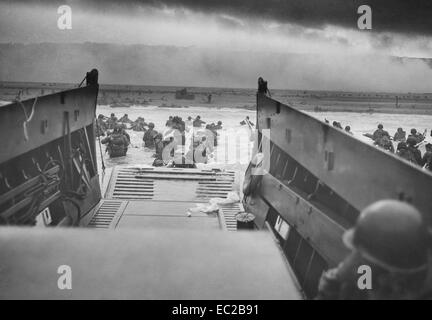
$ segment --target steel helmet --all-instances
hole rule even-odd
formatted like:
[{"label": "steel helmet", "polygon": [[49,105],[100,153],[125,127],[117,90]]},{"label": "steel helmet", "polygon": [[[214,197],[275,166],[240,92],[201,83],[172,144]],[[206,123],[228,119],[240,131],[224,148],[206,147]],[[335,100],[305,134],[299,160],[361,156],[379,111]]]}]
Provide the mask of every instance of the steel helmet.
[{"label": "steel helmet", "polygon": [[378,266],[390,272],[407,273],[413,273],[423,271],[427,268],[428,246],[428,234],[426,226],[419,211],[411,205],[407,203],[395,200],[380,200],[366,207],[361,213],[354,228],[346,231],[343,237],[343,241],[348,248],[357,250],[365,259]]}]

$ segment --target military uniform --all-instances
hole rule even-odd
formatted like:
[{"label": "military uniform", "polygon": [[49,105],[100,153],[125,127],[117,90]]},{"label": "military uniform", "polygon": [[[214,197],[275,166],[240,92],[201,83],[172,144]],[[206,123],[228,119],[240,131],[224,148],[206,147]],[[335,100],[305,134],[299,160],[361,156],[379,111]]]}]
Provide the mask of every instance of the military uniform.
[{"label": "military uniform", "polygon": [[118,128],[116,128],[112,134],[101,141],[102,144],[107,144],[107,150],[111,158],[125,156],[127,152],[129,141],[127,137],[123,134],[122,129]]},{"label": "military uniform", "polygon": [[431,171],[432,171],[432,151],[427,151],[424,155],[422,159],[422,164],[425,165],[425,168]]},{"label": "military uniform", "polygon": [[398,130],[395,134],[393,138],[393,140],[398,142],[402,142],[406,141],[406,132],[402,130],[398,129]]},{"label": "military uniform", "polygon": [[[354,227],[346,232],[343,237],[344,244],[351,250],[351,254],[336,268],[325,272],[321,278],[316,299],[416,299],[425,297],[430,285],[427,281],[429,276],[428,257],[430,238],[423,217],[414,207],[407,203],[395,200],[381,200],[370,205],[362,211]],[[358,271],[360,266],[368,266],[370,270],[370,285],[366,287],[359,287],[359,279],[361,275]]]},{"label": "military uniform", "polygon": [[143,139],[145,146],[146,147],[151,149],[155,148],[155,143],[154,139],[155,137],[158,133],[157,131],[151,128],[150,128],[144,133],[143,138]]},{"label": "military uniform", "polygon": [[97,137],[104,136],[107,129],[107,127],[103,119],[104,118],[98,118],[96,122],[96,135]]}]

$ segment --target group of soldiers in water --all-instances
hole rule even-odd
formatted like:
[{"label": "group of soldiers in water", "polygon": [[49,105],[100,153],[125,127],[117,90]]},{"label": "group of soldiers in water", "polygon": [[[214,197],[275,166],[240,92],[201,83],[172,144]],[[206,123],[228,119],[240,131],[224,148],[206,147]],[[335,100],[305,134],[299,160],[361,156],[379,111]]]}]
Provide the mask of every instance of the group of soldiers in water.
[{"label": "group of soldiers in water", "polygon": [[424,141],[426,137],[426,131],[422,134],[418,132],[415,128],[411,129],[410,133],[407,138],[405,131],[400,126],[392,138],[389,133],[384,128],[382,124],[379,124],[377,129],[371,137],[376,145],[393,153],[395,152],[392,140],[398,143],[397,145],[396,154],[406,160],[432,171],[432,144],[428,143],[425,146],[426,151],[423,155],[419,149],[419,147]]},{"label": "group of soldiers in water", "polygon": [[[118,119],[113,112],[109,118],[99,113],[97,120],[97,137],[106,136],[100,142],[107,145],[107,152],[111,158],[125,156],[130,144],[130,137],[126,130],[129,126],[129,130],[144,132],[143,141],[146,148],[155,150],[154,158],[155,156],[154,166],[161,166],[165,165],[163,158],[163,150],[168,144],[177,145],[185,145],[185,132],[192,128],[201,128],[204,123],[206,130],[212,137],[203,136],[200,141],[193,143],[189,152],[190,157],[194,160],[195,149],[201,147],[203,157],[207,157],[207,151],[210,147],[209,142],[212,147],[217,145],[218,130],[222,129],[222,122],[207,124],[198,115],[194,120],[190,115],[185,122],[181,117],[175,116],[170,116],[166,122],[165,135],[155,130],[155,126],[153,122],[146,123],[144,117],[139,117],[134,121],[130,120],[127,114]],[[171,156],[173,156],[175,148],[171,148]],[[193,166],[194,161],[186,166]]]},{"label": "group of soldiers in water", "polygon": [[[395,154],[408,161],[432,171],[432,143],[425,143],[425,152],[422,156],[419,146],[424,143],[426,136],[426,131],[422,134],[418,132],[415,128],[411,129],[410,133],[407,138],[406,132],[400,126],[392,137],[389,132],[385,130],[382,124],[379,124],[377,128],[373,134],[365,134],[363,135],[373,140],[375,145]],[[347,133],[353,135],[350,126],[343,127],[340,122],[334,121],[332,122],[333,127],[343,130]],[[395,149],[392,141],[397,142],[397,148]],[[325,123],[330,123],[326,118]]]},{"label": "group of soldiers in water", "polygon": [[[336,121],[333,121],[332,126],[333,124],[333,127],[343,130],[349,134],[353,135],[352,130],[351,132],[351,127],[347,125],[347,126],[344,127],[346,128],[343,128],[341,123]],[[326,119],[325,120],[325,121],[328,125],[330,122]]]}]

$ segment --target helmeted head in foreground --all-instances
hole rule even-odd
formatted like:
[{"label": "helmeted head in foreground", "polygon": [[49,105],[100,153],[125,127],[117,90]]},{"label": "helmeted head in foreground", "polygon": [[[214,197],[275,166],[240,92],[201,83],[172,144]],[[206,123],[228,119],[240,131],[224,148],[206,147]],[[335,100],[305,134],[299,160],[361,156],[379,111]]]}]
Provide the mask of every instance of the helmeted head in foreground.
[{"label": "helmeted head in foreground", "polygon": [[407,203],[395,200],[380,200],[366,207],[361,213],[354,227],[346,232],[343,237],[344,244],[349,248],[359,253],[367,261],[385,271],[394,274],[413,274],[427,270],[428,252],[428,243],[429,237],[426,225],[420,212],[414,207]]}]

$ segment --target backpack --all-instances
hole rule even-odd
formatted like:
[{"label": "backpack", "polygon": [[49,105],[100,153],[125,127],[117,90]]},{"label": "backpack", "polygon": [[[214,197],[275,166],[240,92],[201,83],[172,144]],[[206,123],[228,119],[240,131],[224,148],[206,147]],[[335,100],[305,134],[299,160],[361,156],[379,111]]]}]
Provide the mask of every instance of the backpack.
[{"label": "backpack", "polygon": [[111,137],[111,144],[114,146],[123,146],[124,144],[124,142],[123,135],[119,134],[113,134]]}]

